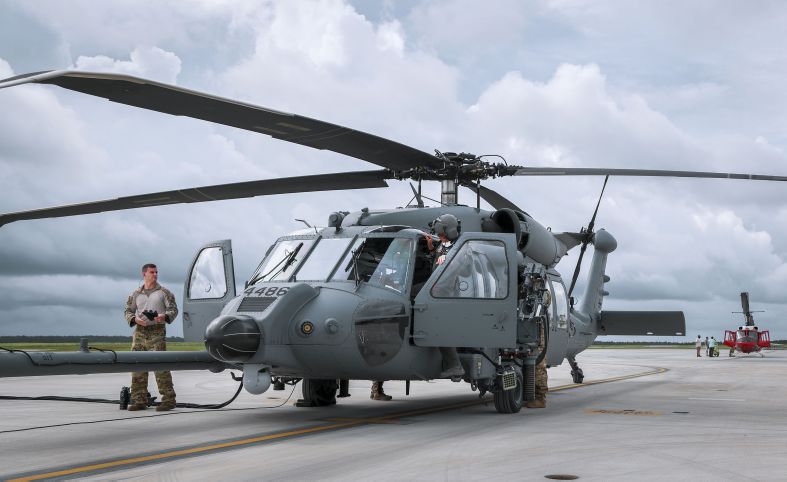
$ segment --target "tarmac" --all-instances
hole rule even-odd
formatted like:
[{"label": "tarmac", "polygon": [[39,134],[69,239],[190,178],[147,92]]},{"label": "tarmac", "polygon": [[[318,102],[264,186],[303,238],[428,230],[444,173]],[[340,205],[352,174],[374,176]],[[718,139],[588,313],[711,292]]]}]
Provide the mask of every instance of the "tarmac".
[{"label": "tarmac", "polygon": [[[300,385],[255,396],[243,392],[231,405],[219,410],[179,408],[171,412],[122,411],[114,404],[54,401],[0,400],[0,480],[82,479],[87,480],[492,480],[720,480],[787,480],[787,351],[775,351],[753,356],[696,358],[693,349],[591,349],[577,356],[586,376],[583,385],[572,384],[568,364],[548,369],[550,390],[547,409],[523,409],[519,414],[497,414],[488,394],[482,401],[467,384],[448,381],[412,382],[410,396],[405,395],[405,382],[387,382],[384,389],[395,398],[389,403],[369,400],[369,381],[351,381],[351,396],[330,407],[300,408],[293,406],[300,394]],[[49,395],[117,399],[121,387],[130,383],[129,374],[101,374],[95,375],[10,378],[0,379],[0,395],[25,396]],[[173,374],[178,401],[205,404],[221,403],[232,397],[238,386],[228,373],[178,372]],[[155,395],[155,381],[151,375],[151,391]]]}]

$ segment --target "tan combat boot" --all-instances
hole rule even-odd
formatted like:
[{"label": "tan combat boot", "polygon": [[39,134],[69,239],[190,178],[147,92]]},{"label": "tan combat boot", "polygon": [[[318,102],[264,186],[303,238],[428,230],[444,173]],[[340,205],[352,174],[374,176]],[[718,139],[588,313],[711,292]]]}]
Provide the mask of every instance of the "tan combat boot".
[{"label": "tan combat boot", "polygon": [[371,389],[371,393],[370,398],[373,400],[384,401],[388,401],[392,400],[392,396],[385,394],[383,390],[383,382],[374,382]]},{"label": "tan combat boot", "polygon": [[134,403],[136,404],[129,405],[127,409],[129,411],[135,411],[146,410],[147,406],[144,404],[138,403]]},{"label": "tan combat boot", "polygon": [[156,408],[156,412],[167,411],[171,410],[175,408],[175,402],[163,402],[157,406]]},{"label": "tan combat boot", "polygon": [[528,408],[545,408],[546,404],[545,397],[538,397],[533,400],[534,401],[529,401],[524,404]]}]

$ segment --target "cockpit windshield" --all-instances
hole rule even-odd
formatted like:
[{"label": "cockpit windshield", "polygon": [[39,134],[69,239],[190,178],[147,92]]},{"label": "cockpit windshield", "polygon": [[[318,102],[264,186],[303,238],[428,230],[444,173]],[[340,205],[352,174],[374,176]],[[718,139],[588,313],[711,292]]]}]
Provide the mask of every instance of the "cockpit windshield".
[{"label": "cockpit windshield", "polygon": [[249,282],[249,284],[274,281],[328,281],[348,281],[363,282],[395,290],[401,293],[405,291],[407,275],[413,255],[413,240],[407,238],[360,237],[356,238],[284,239],[277,242]]},{"label": "cockpit windshield", "polygon": [[323,281],[327,280],[340,258],[345,252],[352,239],[348,238],[321,238],[308,258],[304,262],[296,274],[296,280],[301,281]]},{"label": "cockpit windshield", "polygon": [[276,243],[270,253],[251,278],[250,284],[254,284],[262,281],[266,282],[273,281],[287,281],[293,273],[298,267],[314,241],[313,239],[285,239]]}]

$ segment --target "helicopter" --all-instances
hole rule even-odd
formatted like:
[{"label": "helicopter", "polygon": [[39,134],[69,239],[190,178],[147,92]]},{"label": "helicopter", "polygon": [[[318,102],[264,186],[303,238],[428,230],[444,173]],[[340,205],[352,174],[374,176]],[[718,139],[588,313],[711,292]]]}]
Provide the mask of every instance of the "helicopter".
[{"label": "helicopter", "polygon": [[[337,391],[350,379],[404,380],[409,394],[410,381],[441,378],[441,348],[455,349],[465,373],[453,381],[462,381],[481,394],[492,393],[497,411],[515,414],[534,394],[535,364],[559,365],[568,361],[574,382],[582,383],[584,375],[575,358],[601,335],[684,336],[686,319],[681,311],[614,311],[601,309],[610,277],[605,273],[608,256],[618,247],[613,234],[594,227],[601,196],[588,224],[578,232],[552,232],[511,201],[481,183],[505,176],[605,176],[603,192],[609,176],[649,176],[786,181],[787,177],[751,174],[633,169],[527,167],[489,160],[500,157],[436,151],[432,154],[375,135],[318,120],[127,75],[73,71],[48,71],[21,75],[0,81],[0,89],[30,83],[50,84],[132,106],[227,125],[317,149],[325,149],[375,164],[383,169],[259,180],[153,193],[71,205],[0,214],[0,227],[13,222],[174,204],[203,202],[278,194],[387,187],[387,181],[411,181],[414,203],[402,208],[331,212],[325,227],[310,226],[277,238],[240,292],[236,291],[231,239],[207,243],[198,250],[187,272],[183,298],[183,328],[185,340],[205,342],[206,352],[166,353],[170,369],[177,369],[181,355],[184,369],[228,367],[243,371],[243,388],[256,395],[303,380],[304,406],[335,404]],[[0,353],[0,376],[130,370],[128,364],[94,363],[69,364],[69,354],[58,353],[31,365],[26,357]],[[427,247],[433,220],[450,213],[462,229],[442,264],[434,264]],[[583,297],[578,304],[573,293],[588,244],[594,248]],[[426,180],[441,183],[440,206],[426,207],[421,187]],[[151,370],[154,363],[163,363],[160,352],[134,353],[135,370]],[[555,267],[576,246],[580,251],[569,283]],[[475,192],[475,206],[460,205],[458,195],[460,186]],[[481,198],[494,209],[481,209]]]},{"label": "helicopter", "polygon": [[740,292],[742,312],[734,312],[744,314],[744,324],[739,326],[737,330],[725,330],[723,345],[730,347],[730,351],[729,356],[734,356],[734,352],[738,352],[744,354],[757,353],[762,357],[762,349],[771,347],[769,330],[759,330],[752,314],[758,311],[751,311],[749,301],[749,292]]}]

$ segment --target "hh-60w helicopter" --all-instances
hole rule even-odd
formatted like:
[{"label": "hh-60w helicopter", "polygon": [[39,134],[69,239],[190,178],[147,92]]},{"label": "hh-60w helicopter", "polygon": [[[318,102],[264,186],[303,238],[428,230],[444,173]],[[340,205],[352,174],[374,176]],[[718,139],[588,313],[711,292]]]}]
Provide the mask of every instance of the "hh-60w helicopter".
[{"label": "hh-60w helicopter", "polygon": [[725,330],[725,334],[723,344],[731,348],[730,353],[731,357],[734,351],[744,354],[757,353],[762,356],[761,352],[763,348],[768,348],[771,346],[769,330],[759,330],[755,322],[753,314],[754,312],[750,310],[749,297],[749,292],[741,292],[741,299],[742,313],[746,322],[736,330]]},{"label": "hh-60w helicopter", "polygon": [[[386,187],[386,180],[412,180],[416,204],[402,209],[363,209],[357,212],[333,212],[324,228],[310,228],[282,236],[273,244],[240,295],[236,293],[230,240],[208,243],[199,250],[189,270],[184,293],[183,327],[186,340],[205,340],[207,352],[118,354],[100,363],[69,364],[67,353],[36,357],[0,353],[0,376],[107,371],[151,370],[170,362],[169,369],[226,366],[242,369],[245,390],[258,394],[302,378],[305,401],[310,405],[334,404],[338,379],[409,380],[437,379],[441,373],[440,347],[456,347],[464,370],[463,380],[482,393],[491,392],[499,412],[514,413],[534,394],[534,366],[541,356],[553,367],[568,359],[576,383],[584,378],[575,358],[599,335],[684,335],[685,324],[683,312],[627,312],[602,310],[607,257],[618,245],[610,232],[593,230],[598,204],[587,227],[578,232],[554,233],[481,181],[504,176],[608,175],[787,180],[783,177],[725,173],[620,169],[524,167],[490,162],[483,156],[438,152],[433,155],[381,137],[329,123],[125,75],[66,71],[47,71],[0,80],[0,88],[29,83],[47,83],[137,107],[229,125],[309,147],[330,150],[379,165],[384,169],[253,181],[139,195],[0,215],[0,226],[15,221],[75,215],[179,203],[203,202],[274,194]],[[461,221],[461,233],[445,262],[433,269],[426,255],[424,235],[433,219],[448,212]],[[572,295],[587,244],[593,244],[594,252],[582,302],[576,304]],[[582,246],[568,290],[555,267],[571,248]],[[440,207],[424,207],[421,182],[439,181],[442,193]],[[458,205],[457,192],[460,185],[476,192],[476,207]],[[480,209],[482,197],[494,210]],[[121,356],[135,357],[116,367]]]}]

